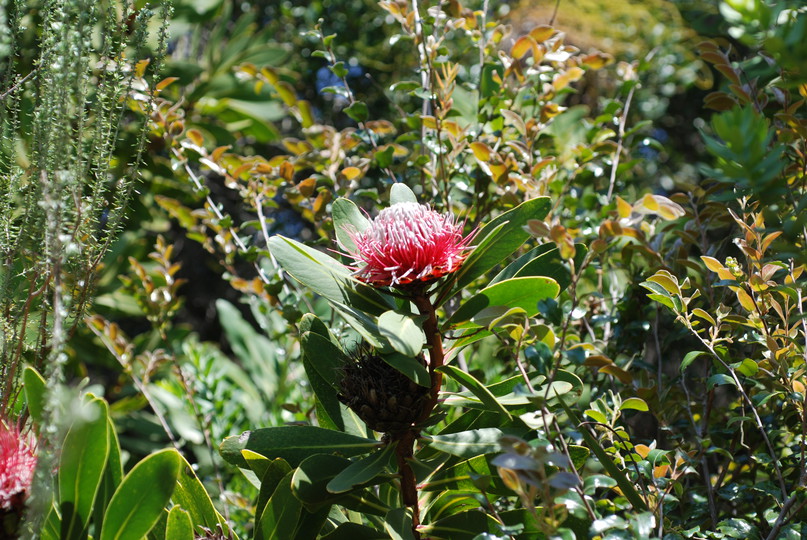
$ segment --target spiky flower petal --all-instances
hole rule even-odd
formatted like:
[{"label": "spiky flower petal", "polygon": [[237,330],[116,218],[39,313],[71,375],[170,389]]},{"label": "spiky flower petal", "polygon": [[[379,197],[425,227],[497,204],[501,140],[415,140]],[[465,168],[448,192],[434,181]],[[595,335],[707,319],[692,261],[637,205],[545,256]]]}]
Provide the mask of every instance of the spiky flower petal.
[{"label": "spiky flower petal", "polygon": [[451,214],[443,215],[424,205],[413,202],[400,202],[382,210],[366,230],[349,234],[356,247],[356,251],[349,254],[356,262],[356,275],[358,279],[376,286],[399,286],[419,282],[430,282],[457,270],[466,258],[471,235],[463,236],[463,224],[457,224]]},{"label": "spiky flower petal", "polygon": [[33,478],[36,461],[33,442],[22,434],[16,426],[10,426],[0,419],[0,513],[4,514],[10,512],[20,513],[30,488]]}]

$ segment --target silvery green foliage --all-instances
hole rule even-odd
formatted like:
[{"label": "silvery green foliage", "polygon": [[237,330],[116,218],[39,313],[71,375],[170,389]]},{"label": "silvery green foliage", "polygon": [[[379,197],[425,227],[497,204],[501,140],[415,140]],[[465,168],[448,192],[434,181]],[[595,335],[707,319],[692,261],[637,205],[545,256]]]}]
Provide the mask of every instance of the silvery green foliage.
[{"label": "silvery green foliage", "polygon": [[[125,214],[145,142],[145,124],[129,111],[127,99],[142,77],[157,74],[166,43],[166,23],[170,10],[170,2],[158,12],[137,8],[129,1],[53,0],[34,2],[15,0],[0,8],[0,44],[0,275],[0,323],[2,334],[0,345],[0,411],[15,405],[22,362],[33,364],[45,373],[51,390],[58,388],[65,356],[64,345],[73,328],[81,321],[94,284],[96,270],[117,232]],[[44,436],[53,439],[60,426],[59,398],[52,397]],[[46,494],[32,499],[32,505],[45,504]],[[149,25],[160,29],[149,37]]]}]

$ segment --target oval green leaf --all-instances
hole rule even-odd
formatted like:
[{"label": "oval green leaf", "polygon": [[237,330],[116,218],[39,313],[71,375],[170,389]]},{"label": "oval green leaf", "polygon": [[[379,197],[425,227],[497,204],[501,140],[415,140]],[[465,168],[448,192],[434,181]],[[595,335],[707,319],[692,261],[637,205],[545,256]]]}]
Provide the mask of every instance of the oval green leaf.
[{"label": "oval green leaf", "polygon": [[425,342],[425,335],[423,331],[414,321],[410,316],[393,311],[387,311],[378,317],[378,327],[382,336],[385,337],[396,351],[406,356],[413,357],[419,355]]},{"label": "oval green leaf", "polygon": [[101,531],[100,540],[139,540],[149,532],[158,520],[162,511],[169,501],[175,489],[182,461],[177,451],[172,448],[156,452],[141,460],[125,477],[109,503]]},{"label": "oval green leaf", "polygon": [[108,406],[104,400],[95,398],[82,405],[79,413],[64,440],[58,475],[60,504],[62,513],[61,538],[67,540],[84,537],[98,489],[105,469],[109,453],[108,416]]},{"label": "oval green leaf", "polygon": [[165,534],[165,539],[188,540],[194,540],[193,524],[191,520],[190,514],[179,506],[174,506],[170,511],[168,515]]}]

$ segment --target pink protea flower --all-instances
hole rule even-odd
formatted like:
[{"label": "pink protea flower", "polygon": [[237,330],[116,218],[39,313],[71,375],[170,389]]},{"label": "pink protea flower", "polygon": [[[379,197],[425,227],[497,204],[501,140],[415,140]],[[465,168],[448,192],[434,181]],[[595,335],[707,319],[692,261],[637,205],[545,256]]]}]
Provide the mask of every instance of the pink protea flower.
[{"label": "pink protea flower", "polygon": [[366,229],[360,232],[348,232],[357,249],[348,255],[356,261],[354,268],[358,279],[374,286],[400,286],[418,282],[430,282],[459,269],[467,255],[471,235],[462,236],[463,225],[456,223],[451,214],[443,215],[424,205],[413,202],[400,202],[382,210]]},{"label": "pink protea flower", "polygon": [[0,514],[11,512],[20,513],[30,488],[36,464],[36,457],[34,451],[34,445],[30,438],[23,435],[16,426],[8,426],[6,422],[0,419]]}]

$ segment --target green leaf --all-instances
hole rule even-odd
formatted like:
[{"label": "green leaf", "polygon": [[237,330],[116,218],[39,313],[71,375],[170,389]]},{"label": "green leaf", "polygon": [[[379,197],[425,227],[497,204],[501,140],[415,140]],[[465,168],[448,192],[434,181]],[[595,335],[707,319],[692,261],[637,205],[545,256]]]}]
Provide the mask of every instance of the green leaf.
[{"label": "green leaf", "polygon": [[636,397],[632,397],[623,401],[618,410],[625,410],[630,409],[642,411],[647,411],[649,410],[648,406],[645,401],[640,398]]},{"label": "green leaf", "polygon": [[23,384],[27,407],[32,419],[37,427],[41,424],[47,390],[47,386],[45,380],[37,370],[30,366],[26,366],[23,372]]},{"label": "green leaf", "polygon": [[369,115],[369,111],[367,105],[360,101],[356,101],[344,109],[344,112],[352,119],[357,122],[362,122],[366,121]]},{"label": "green leaf", "polygon": [[[346,360],[346,356],[331,337],[326,327],[324,333],[320,333],[321,320],[314,318],[319,325],[302,324],[308,320],[306,315],[300,325],[300,330],[302,334],[301,341],[303,352],[303,365],[309,381],[318,401],[317,416],[322,427],[332,427],[340,431],[344,431],[345,425],[342,415],[342,410],[337,395],[340,389],[338,381],[339,372],[341,368],[341,362]],[[311,332],[305,329],[312,328]]]},{"label": "green leaf", "polygon": [[377,441],[312,426],[283,426],[247,431],[240,435],[226,438],[220,446],[220,452],[223,458],[230,463],[243,468],[248,467],[240,451],[248,449],[270,458],[284,458],[293,468],[312,455],[326,453],[338,453],[347,457],[368,453],[383,444]]},{"label": "green leaf", "polygon": [[376,290],[353,279],[349,270],[338,261],[323,253],[294,240],[277,235],[270,238],[268,242],[269,251],[289,274],[306,287],[337,304],[343,304],[373,315],[379,315],[395,307],[393,302],[387,297],[383,296]]},{"label": "green leaf", "polygon": [[97,495],[96,500],[93,506],[93,521],[100,526],[107,508],[123,477],[120,446],[115,427],[112,419],[108,417],[109,454]]},{"label": "green leaf", "polygon": [[411,380],[417,384],[424,387],[429,387],[431,383],[431,379],[427,368],[416,358],[405,356],[399,353],[393,353],[389,354],[382,354],[381,357],[384,361]]},{"label": "green leaf", "polygon": [[169,511],[164,538],[174,540],[194,540],[194,527],[189,513],[179,506],[175,506]]},{"label": "green leaf", "polygon": [[499,442],[503,434],[498,428],[483,428],[448,434],[434,435],[428,441],[428,445],[438,450],[463,458],[468,458],[480,455],[498,452],[501,450]]},{"label": "green leaf", "polygon": [[444,468],[438,469],[424,481],[420,483],[422,491],[439,491],[444,492],[452,490],[470,492],[478,491],[483,488],[488,493],[502,493],[501,489],[509,490],[502,485],[498,485],[494,481],[497,476],[491,469],[486,456],[479,455]]},{"label": "green leaf", "polygon": [[499,403],[494,395],[478,380],[470,374],[452,365],[445,365],[437,368],[437,371],[442,372],[461,385],[466,387],[485,405],[487,410],[497,412],[500,414],[503,421],[512,421],[512,417],[502,404]]},{"label": "green leaf", "polygon": [[498,264],[524,244],[531,235],[523,229],[529,219],[543,219],[548,213],[551,207],[551,200],[547,197],[539,197],[527,201],[512,209],[498,216],[485,225],[474,238],[475,247],[471,252],[466,260],[447,285],[452,287],[452,292],[445,296],[446,299]]},{"label": "green leaf", "polygon": [[682,374],[685,370],[694,360],[703,355],[706,355],[707,353],[703,351],[692,351],[687,353],[681,363],[680,367],[680,371]]},{"label": "green leaf", "polygon": [[172,448],[156,452],[141,460],[126,476],[110,502],[105,515],[101,531],[100,540],[139,540],[148,533],[158,520],[163,509],[168,503],[175,489],[182,462],[178,452]]},{"label": "green leaf", "polygon": [[[330,69],[338,78],[342,78],[346,77],[348,73],[348,69],[345,67],[344,62],[340,61],[330,66]],[[333,36],[327,36],[327,38],[333,38]],[[328,44],[326,42],[326,47]]]},{"label": "green leaf", "polygon": [[418,202],[415,194],[405,183],[394,183],[390,189],[390,205],[406,202],[416,203]]},{"label": "green leaf", "polygon": [[343,457],[330,454],[317,454],[303,460],[295,470],[291,482],[292,491],[297,498],[304,503],[309,510],[315,509],[336,499],[338,495],[326,489],[329,482],[351,465],[351,461]]},{"label": "green leaf", "polygon": [[759,370],[758,364],[753,360],[749,358],[745,358],[743,361],[738,363],[733,366],[738,372],[747,377],[753,377]]},{"label": "green leaf", "polygon": [[[647,511],[647,506],[633,485],[626,476],[624,472],[616,466],[609,456],[596,439],[589,431],[587,427],[580,425],[580,433],[589,449],[596,455],[598,460],[606,471],[610,477],[614,479],[625,497],[636,510],[643,511]],[[565,402],[560,395],[556,395],[562,407],[571,420],[576,424],[581,424],[580,420],[574,412]]]},{"label": "green leaf", "polygon": [[296,529],[303,509],[302,504],[292,493],[291,482],[294,472],[289,472],[280,482],[267,504],[260,518],[260,536],[256,535],[256,540],[284,540],[293,537],[292,531]]},{"label": "green leaf", "polygon": [[342,523],[333,531],[321,537],[321,540],[389,540],[389,535],[385,533],[372,528],[368,526],[350,522]]},{"label": "green leaf", "polygon": [[590,454],[589,449],[583,446],[575,445],[569,445],[568,448],[572,463],[575,469],[581,470],[585,464]]},{"label": "green leaf", "polygon": [[341,349],[326,338],[318,334],[311,332],[305,332],[301,338],[301,343],[305,357],[315,369],[318,375],[332,387],[335,391],[339,391],[340,387],[337,380],[339,374],[345,363],[349,360],[347,356]]},{"label": "green leaf", "polygon": [[522,277],[505,280],[485,288],[464,302],[445,324],[444,328],[461,326],[468,326],[468,322],[474,325],[486,327],[490,318],[499,315],[495,307],[518,308],[523,309],[527,317],[531,317],[539,312],[538,303],[543,300],[556,297],[560,290],[558,285],[553,279],[544,277]]},{"label": "green leaf", "polygon": [[349,466],[336,475],[326,486],[327,490],[332,493],[341,493],[349,491],[359,486],[365,485],[371,482],[379,476],[385,475],[395,467],[395,444],[389,444],[383,449],[370,455],[352,462]]},{"label": "green leaf", "polygon": [[108,415],[108,404],[100,398],[95,398],[82,405],[64,440],[58,475],[60,507],[62,515],[61,530],[61,538],[65,540],[85,538],[89,520],[109,454]]},{"label": "green leaf", "polygon": [[377,166],[383,169],[392,165],[394,158],[394,147],[390,145],[383,149],[380,149],[375,152],[374,156]]},{"label": "green leaf", "polygon": [[[511,263],[492,279],[488,286],[515,277],[522,277],[539,276],[552,278],[557,282],[561,290],[565,290],[571,282],[571,274],[568,263],[561,258],[559,250],[554,244],[549,243],[538,246]],[[579,269],[588,250],[584,244],[575,244],[575,266]]]},{"label": "green leaf", "polygon": [[227,534],[230,530],[225,521],[217,512],[209,495],[188,462],[180,455],[180,460],[181,469],[176,486],[171,499],[184,509],[188,511],[195,526],[203,526],[215,530],[220,523]]},{"label": "green leaf", "polygon": [[449,538],[453,540],[472,540],[477,537],[480,533],[485,532],[498,531],[499,527],[496,521],[490,516],[483,512],[475,510],[471,510],[454,514],[438,520],[424,527],[423,532],[428,535],[443,538]]},{"label": "green leaf", "polygon": [[391,540],[414,540],[413,528],[413,518],[411,509],[404,507],[396,508],[388,512],[384,520],[384,527],[389,535]]},{"label": "green leaf", "polygon": [[267,472],[270,468],[273,461],[255,452],[248,450],[243,450],[242,454],[250,470],[254,472],[258,479],[261,479]]},{"label": "green leaf", "polygon": [[729,385],[736,386],[734,379],[730,376],[725,374],[715,374],[708,378],[706,382],[706,388],[710,391],[714,386],[725,385]]},{"label": "green leaf", "polygon": [[370,226],[371,222],[351,200],[341,197],[333,201],[331,210],[336,237],[338,242],[342,249],[349,253],[353,253],[358,252],[355,244],[350,237],[351,233],[360,233]]},{"label": "green leaf", "polygon": [[41,540],[61,540],[60,522],[61,523],[56,507],[55,500],[49,507],[44,519],[40,533]]},{"label": "green leaf", "polygon": [[594,474],[596,475],[587,476],[584,481],[584,493],[591,496],[598,488],[612,488],[617,486],[617,482],[612,478],[608,476],[599,474]]},{"label": "green leaf", "polygon": [[262,526],[261,519],[263,513],[269,501],[282,481],[292,470],[291,466],[284,460],[279,458],[271,461],[264,473],[260,478],[261,483],[255,511],[255,537],[259,537],[263,534],[261,530]]},{"label": "green leaf", "polygon": [[378,327],[382,336],[386,338],[395,350],[408,357],[414,357],[420,354],[425,341],[425,335],[423,331],[414,321],[410,316],[393,311],[387,311],[378,317]]},{"label": "green leaf", "polygon": [[304,508],[301,514],[297,530],[295,532],[295,540],[313,540],[321,538],[320,534],[329,516],[332,505],[326,505],[314,512],[310,512]]},{"label": "green leaf", "polygon": [[583,413],[587,416],[592,419],[596,422],[603,424],[608,424],[606,416],[601,412],[597,410],[592,409],[588,409]]}]

